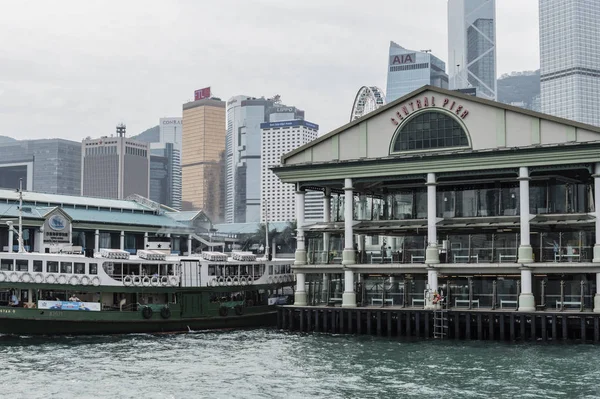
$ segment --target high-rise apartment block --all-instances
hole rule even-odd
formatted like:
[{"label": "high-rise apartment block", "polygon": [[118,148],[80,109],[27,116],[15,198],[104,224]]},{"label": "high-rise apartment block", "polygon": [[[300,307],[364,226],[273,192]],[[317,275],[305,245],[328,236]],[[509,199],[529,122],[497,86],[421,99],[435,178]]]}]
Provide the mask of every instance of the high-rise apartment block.
[{"label": "high-rise apartment block", "polygon": [[[291,184],[282,183],[278,177],[269,169],[280,164],[281,156],[317,138],[318,134],[318,125],[302,120],[279,121],[260,124],[262,138],[261,143],[261,171],[260,176],[261,204],[260,221],[293,221],[296,217],[295,187]],[[305,221],[321,221],[323,217],[323,197],[321,192],[309,192],[305,200]]]},{"label": "high-rise apartment block", "polygon": [[81,195],[81,143],[62,139],[42,139],[38,140],[17,140],[0,143],[0,188],[19,189],[19,180],[22,180],[24,189],[52,194]]},{"label": "high-rise apartment block", "polygon": [[181,193],[182,189],[181,174],[181,165],[180,152],[175,147],[173,143],[167,142],[165,143],[151,143],[150,168],[150,199],[161,204],[168,206],[177,210],[181,210]]},{"label": "high-rise apartment block", "polygon": [[286,106],[281,103],[279,96],[272,98],[258,98],[240,95],[232,97],[227,103],[226,176],[225,222],[230,223],[260,222],[261,218],[261,124],[267,122],[273,122],[304,119],[304,112],[292,106]]},{"label": "high-rise apartment block", "polygon": [[216,224],[223,219],[223,198],[224,194],[223,183],[225,140],[225,102],[217,99],[207,98],[183,104],[182,157],[182,210],[203,210]]},{"label": "high-rise apartment block", "polygon": [[425,85],[431,85],[443,88],[448,88],[448,76],[445,71],[445,63],[433,55],[428,51],[416,51],[407,49],[392,41],[391,40],[389,51],[387,81],[386,99],[388,103],[393,101]]},{"label": "high-rise apartment block", "polygon": [[596,0],[540,0],[539,5],[540,28],[541,110],[545,113],[593,125],[600,126],[600,2]]},{"label": "high-rise apartment block", "polygon": [[496,65],[496,23],[495,0],[448,0],[448,70],[450,90],[476,88],[476,96],[497,100]]},{"label": "high-rise apartment block", "polygon": [[87,139],[83,140],[81,149],[82,165],[81,179],[82,195],[86,196],[119,199],[124,199],[131,195],[136,194],[149,198],[149,177],[150,149],[148,143],[135,140],[125,137],[124,125],[119,125],[117,129],[117,137],[104,137],[97,139]]}]

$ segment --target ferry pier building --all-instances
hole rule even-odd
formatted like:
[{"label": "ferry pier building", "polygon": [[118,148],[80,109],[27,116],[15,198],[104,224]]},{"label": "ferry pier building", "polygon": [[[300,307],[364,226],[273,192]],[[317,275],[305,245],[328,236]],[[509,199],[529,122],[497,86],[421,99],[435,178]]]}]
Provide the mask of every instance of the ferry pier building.
[{"label": "ferry pier building", "polygon": [[[328,305],[351,307],[370,305],[436,308],[436,294],[441,294],[450,308],[518,310],[524,312],[544,310],[586,310],[600,312],[600,221],[597,214],[600,204],[600,128],[430,86],[425,86],[361,118],[339,128],[285,155],[273,170],[282,181],[296,185],[297,246],[294,268],[297,280],[294,303],[299,306]],[[324,192],[324,221],[314,224],[305,224],[303,212],[306,194],[309,190]]]}]

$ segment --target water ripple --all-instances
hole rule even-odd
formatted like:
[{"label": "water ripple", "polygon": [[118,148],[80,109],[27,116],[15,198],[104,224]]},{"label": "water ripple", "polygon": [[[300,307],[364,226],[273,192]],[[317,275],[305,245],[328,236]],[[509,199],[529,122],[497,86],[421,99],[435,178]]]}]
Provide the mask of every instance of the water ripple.
[{"label": "water ripple", "polygon": [[0,337],[0,357],[3,361],[0,386],[3,397],[17,398],[122,398],[167,399],[190,398],[388,398],[411,397],[460,398],[510,398],[514,397],[545,398],[599,397],[600,347],[582,345],[511,344],[472,342],[402,341],[364,337],[292,334],[268,330],[198,332],[180,335],[142,335],[44,338],[26,337]]}]

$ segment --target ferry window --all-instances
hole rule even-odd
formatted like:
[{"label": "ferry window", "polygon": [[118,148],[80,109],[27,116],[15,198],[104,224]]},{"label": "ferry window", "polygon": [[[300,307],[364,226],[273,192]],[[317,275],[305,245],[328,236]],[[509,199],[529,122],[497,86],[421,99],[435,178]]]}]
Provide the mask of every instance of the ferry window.
[{"label": "ferry window", "polygon": [[57,273],[58,271],[58,262],[54,261],[48,261],[47,264],[47,272],[52,273]]},{"label": "ferry window", "polygon": [[89,268],[89,274],[95,275],[96,273],[97,275],[97,264],[95,263],[90,263]]},{"label": "ferry window", "polygon": [[216,274],[216,270],[215,265],[209,264],[208,269],[208,275],[211,276],[215,276]]},{"label": "ferry window", "polygon": [[269,265],[269,270],[268,274],[271,275],[273,275],[273,265]]},{"label": "ferry window", "polygon": [[28,260],[21,259],[17,259],[16,262],[16,270],[19,271],[25,272],[28,271]]},{"label": "ferry window", "polygon": [[34,260],[33,263],[33,272],[43,272],[43,262],[39,260]]},{"label": "ferry window", "polygon": [[76,263],[78,262],[74,263],[74,273],[77,274],[85,274],[85,263]]},{"label": "ferry window", "polygon": [[12,271],[13,269],[13,260],[11,259],[1,259],[0,262],[0,270],[5,271]]},{"label": "ferry window", "polygon": [[73,267],[72,262],[61,262],[60,265],[60,272],[63,273],[72,273]]}]

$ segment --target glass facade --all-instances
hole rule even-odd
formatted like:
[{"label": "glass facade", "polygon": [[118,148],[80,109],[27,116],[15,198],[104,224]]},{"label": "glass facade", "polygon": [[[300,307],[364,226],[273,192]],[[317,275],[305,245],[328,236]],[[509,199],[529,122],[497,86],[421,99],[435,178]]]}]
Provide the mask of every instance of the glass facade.
[{"label": "glass facade", "polygon": [[448,53],[449,77],[450,89],[458,89],[475,88],[477,96],[495,100],[497,96],[496,69],[496,56],[495,33],[496,29],[495,0],[448,0]]},{"label": "glass facade", "polygon": [[425,85],[431,85],[443,88],[448,88],[448,77],[445,71],[445,63],[428,52],[420,52],[406,49],[391,41],[390,43],[387,80],[386,99],[388,103],[393,101]]},{"label": "glass facade", "polygon": [[539,4],[540,26],[541,105],[541,112],[600,127],[600,37],[598,33],[600,21],[600,2],[593,0],[543,0]]},{"label": "glass facade", "polygon": [[[54,194],[81,195],[81,143],[59,139],[42,139],[40,140],[23,140],[5,143],[0,146],[0,158],[5,164],[28,162],[33,162],[33,179],[32,189],[35,191]],[[0,167],[0,181],[7,185],[15,185],[15,178],[13,173],[18,171],[14,169],[2,170]],[[28,187],[28,182],[24,179],[24,188]],[[18,178],[16,184],[18,185]]]}]

